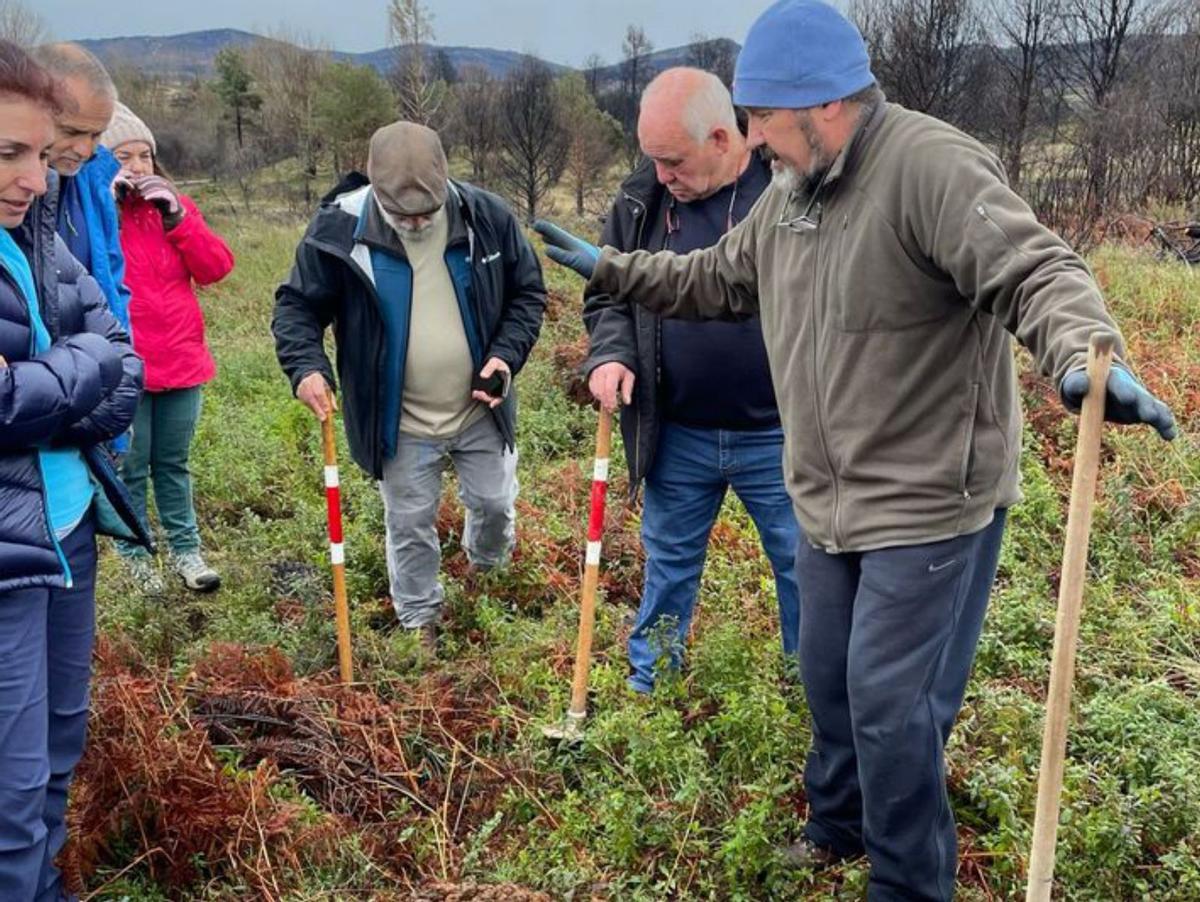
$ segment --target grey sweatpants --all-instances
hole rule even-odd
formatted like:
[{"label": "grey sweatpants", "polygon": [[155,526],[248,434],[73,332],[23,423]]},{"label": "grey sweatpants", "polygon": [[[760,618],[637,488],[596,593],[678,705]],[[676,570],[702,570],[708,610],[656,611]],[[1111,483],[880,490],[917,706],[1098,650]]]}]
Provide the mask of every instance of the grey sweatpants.
[{"label": "grey sweatpants", "polygon": [[459,496],[466,510],[463,544],[471,563],[486,570],[506,563],[515,542],[515,501],[518,489],[516,477],[517,454],[506,450],[492,415],[485,415],[457,435],[446,439],[424,439],[400,433],[396,456],[385,462],[380,488],[385,512],[386,548],[392,601],[401,627],[414,628],[438,620],[444,593],[438,578],[441,548],[435,524],[441,497],[442,475],[448,463],[452,463],[459,482]]}]

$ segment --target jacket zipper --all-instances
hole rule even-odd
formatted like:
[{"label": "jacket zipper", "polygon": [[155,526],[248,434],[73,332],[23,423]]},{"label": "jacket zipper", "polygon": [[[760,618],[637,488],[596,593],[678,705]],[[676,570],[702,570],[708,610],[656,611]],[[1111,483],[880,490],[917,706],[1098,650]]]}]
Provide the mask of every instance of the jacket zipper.
[{"label": "jacket zipper", "polygon": [[[641,249],[647,216],[647,208],[644,203],[625,192],[624,197],[630,202],[638,207],[640,211],[638,228],[635,241],[636,248]],[[641,463],[640,459],[641,445],[641,416],[634,416],[635,441],[633,474],[641,474]],[[630,490],[631,496],[636,497],[638,487],[636,479],[630,479]],[[656,384],[658,379],[658,370],[659,360],[656,346],[655,358]],[[658,332],[659,324],[656,317],[655,324],[655,341],[658,342]],[[635,312],[635,335],[637,326]]]},{"label": "jacket zipper", "polygon": [[[50,513],[49,490],[46,475],[40,452],[35,447],[34,451],[42,479],[42,499],[47,531],[63,572],[67,590],[73,588],[73,575],[66,556],[54,528]],[[32,224],[32,254],[35,267],[40,271],[42,267],[41,236],[41,221]],[[30,357],[36,356],[36,341],[35,326],[30,315]],[[39,305],[39,300],[36,296],[27,300],[30,305]],[[37,278],[35,273],[34,284],[35,288],[45,281]]]},{"label": "jacket zipper", "polygon": [[[815,400],[816,422],[817,431],[824,458],[830,474],[834,497],[831,519],[831,532],[833,543],[832,553],[840,553],[842,545],[839,528],[840,506],[840,488],[837,475],[829,448],[824,424],[823,409],[824,400],[819,381],[819,368],[817,362],[819,347],[818,325],[817,321],[818,279],[814,279],[813,284],[811,309],[812,335],[813,350],[810,356]],[[821,230],[819,221],[814,231],[816,243],[816,257],[814,269],[817,273],[821,272]]]},{"label": "jacket zipper", "polygon": [[[484,329],[483,313],[480,299],[482,295],[480,288],[480,273],[476,265],[476,249],[481,260],[488,255],[488,251],[482,240],[476,241],[475,232],[470,224],[466,224],[468,243],[468,255],[471,296],[468,300],[474,306],[476,337],[483,359],[476,365],[481,367],[486,361],[487,339]],[[488,411],[507,446],[515,450],[515,429],[511,434],[507,434],[500,410],[501,405],[493,410]]]},{"label": "jacket zipper", "polygon": [[971,387],[971,402],[969,406],[969,417],[965,432],[965,439],[961,456],[958,487],[964,500],[969,500],[971,495],[968,489],[969,469],[975,431],[975,425],[978,409],[980,390],[980,383],[973,383]]}]

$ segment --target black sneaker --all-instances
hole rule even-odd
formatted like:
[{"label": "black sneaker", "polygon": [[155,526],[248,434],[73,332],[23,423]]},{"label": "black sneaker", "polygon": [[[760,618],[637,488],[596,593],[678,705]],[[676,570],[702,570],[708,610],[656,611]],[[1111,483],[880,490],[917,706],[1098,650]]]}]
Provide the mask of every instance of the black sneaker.
[{"label": "black sneaker", "polygon": [[803,869],[818,871],[824,869],[844,859],[845,856],[841,856],[831,848],[817,844],[806,836],[802,836],[799,840],[780,851],[781,862],[786,868]]}]

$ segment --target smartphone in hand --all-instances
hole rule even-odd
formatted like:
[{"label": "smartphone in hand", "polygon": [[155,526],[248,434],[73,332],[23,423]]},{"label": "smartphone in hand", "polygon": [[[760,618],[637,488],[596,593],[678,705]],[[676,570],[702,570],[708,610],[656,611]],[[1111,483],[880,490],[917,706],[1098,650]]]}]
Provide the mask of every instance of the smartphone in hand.
[{"label": "smartphone in hand", "polygon": [[480,391],[494,398],[504,399],[508,395],[511,379],[510,374],[506,371],[501,369],[494,372],[490,377],[484,378],[477,373],[472,376],[471,391]]}]

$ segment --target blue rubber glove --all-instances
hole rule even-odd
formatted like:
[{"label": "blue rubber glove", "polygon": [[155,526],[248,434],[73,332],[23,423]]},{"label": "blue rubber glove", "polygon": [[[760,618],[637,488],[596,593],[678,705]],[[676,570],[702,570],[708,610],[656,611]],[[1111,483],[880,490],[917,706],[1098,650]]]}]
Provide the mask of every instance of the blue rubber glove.
[{"label": "blue rubber glove", "polygon": [[573,270],[586,279],[590,280],[600,255],[600,248],[579,238],[559,227],[545,220],[536,220],[532,227],[545,239],[547,256],[557,263]]},{"label": "blue rubber glove", "polygon": [[[1119,366],[1113,366],[1109,372],[1106,388],[1105,420],[1120,424],[1144,423],[1153,426],[1164,440],[1173,440],[1178,433],[1173,415],[1167,406],[1148,392],[1130,372]],[[1089,389],[1089,381],[1085,367],[1068,372],[1060,384],[1060,394],[1065,406],[1072,412],[1078,412]]]}]

